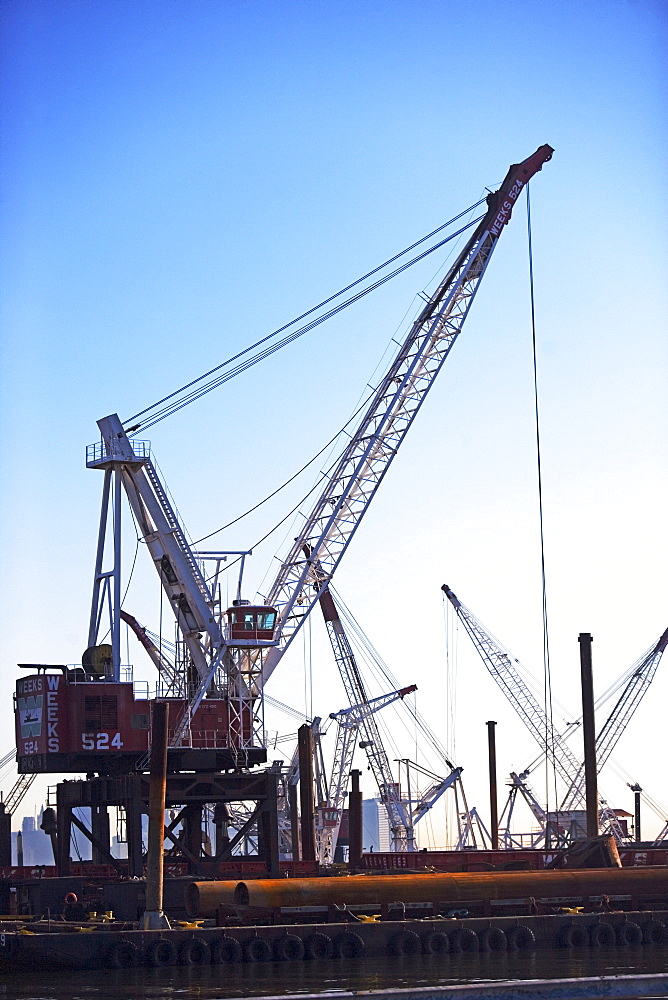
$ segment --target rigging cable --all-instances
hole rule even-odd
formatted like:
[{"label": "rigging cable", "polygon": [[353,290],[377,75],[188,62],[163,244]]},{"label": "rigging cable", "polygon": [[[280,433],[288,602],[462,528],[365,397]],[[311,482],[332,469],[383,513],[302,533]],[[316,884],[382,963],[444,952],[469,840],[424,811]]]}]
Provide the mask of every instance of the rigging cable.
[{"label": "rigging cable", "polygon": [[[551,755],[555,800],[555,810],[559,810],[556,786],[556,772],[552,691],[546,585],[543,512],[542,472],[538,396],[535,306],[531,214],[529,184],[526,184],[530,300],[532,335],[534,397],[537,473],[540,540],[542,599],[543,651],[544,693],[546,723],[545,739],[546,751],[546,813],[549,813],[549,759]],[[548,832],[546,829],[546,847]],[[558,824],[558,813],[556,817]]]},{"label": "rigging cable", "polygon": [[[371,397],[367,396],[347,421],[325,445],[303,466],[285,482],[266,497],[238,517],[210,533],[196,540],[192,545],[197,545],[235,524],[256,510],[274,497],[291,483],[331,446],[366,405]],[[298,506],[302,504],[327,475],[323,473],[314,486],[300,501]],[[285,517],[272,531],[284,523]],[[297,508],[286,516],[289,517]],[[261,541],[265,540],[266,536]]]},{"label": "rigging cable", "polygon": [[[128,430],[128,436],[133,437],[140,428],[145,430],[231,379],[308,332],[459,236],[481,220],[483,215],[468,222],[457,231],[430,247],[356,293],[281,339],[238,364],[230,370],[202,384],[203,380],[250,353],[313,313],[380,271],[461,218],[485,200],[479,201],[413,244],[356,280],[266,336],[197,378],[123,421],[124,425],[145,415],[145,419]],[[187,394],[181,397],[189,389]]]}]

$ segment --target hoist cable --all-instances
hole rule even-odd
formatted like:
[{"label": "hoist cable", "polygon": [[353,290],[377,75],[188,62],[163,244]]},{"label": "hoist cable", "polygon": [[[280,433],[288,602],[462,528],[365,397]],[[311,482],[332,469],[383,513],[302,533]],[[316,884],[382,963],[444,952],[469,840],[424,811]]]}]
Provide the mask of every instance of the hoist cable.
[{"label": "hoist cable", "polygon": [[[485,199],[481,199],[455,217],[356,280],[266,336],[197,378],[123,421],[125,425],[147,414],[146,419],[131,431],[129,436],[134,436],[139,429],[145,430],[274,353],[311,330],[457,237],[481,220],[483,216],[472,220],[455,232],[409,260],[373,283],[286,336],[279,341],[242,362],[229,371],[201,385],[207,378],[258,348],[305,318],[311,315],[396,261],[446,228],[480,205]],[[189,389],[193,389],[185,396],[180,395]]]},{"label": "hoist cable", "polygon": [[[203,537],[196,540],[192,545],[197,545],[211,537],[232,526],[255,511],[274,497],[291,483],[331,446],[344,431],[351,422],[362,410],[368,403],[371,396],[367,396],[342,427],[336,433],[313,457],[285,482],[262,500],[233,520]],[[299,505],[305,501],[315,488],[315,486],[300,501]],[[319,485],[327,474],[323,473],[315,485]],[[284,518],[276,527],[283,523]]]},{"label": "hoist cable", "polygon": [[555,742],[550,659],[546,582],[543,507],[542,470],[537,373],[537,349],[533,260],[531,214],[529,184],[526,184],[530,302],[532,337],[535,430],[536,436],[537,487],[538,493],[541,568],[543,645],[544,697],[545,705],[546,787],[546,812],[549,812],[549,758],[551,755],[555,800],[555,810],[558,810],[556,779]]}]

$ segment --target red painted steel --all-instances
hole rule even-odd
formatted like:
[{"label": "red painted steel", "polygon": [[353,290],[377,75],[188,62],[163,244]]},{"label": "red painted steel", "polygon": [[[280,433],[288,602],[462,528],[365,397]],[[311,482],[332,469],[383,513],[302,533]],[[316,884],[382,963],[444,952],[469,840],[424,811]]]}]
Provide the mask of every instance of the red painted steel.
[{"label": "red painted steel", "polygon": [[[18,758],[38,758],[57,754],[110,753],[140,754],[148,751],[152,701],[135,698],[133,683],[81,679],[79,670],[57,673],[40,673],[18,679],[15,698],[16,745]],[[204,699],[194,714],[191,725],[191,746],[196,749],[225,748],[247,744],[251,737],[251,717],[249,709],[242,716],[242,730],[240,734],[230,730],[228,704],[224,699]],[[180,718],[185,702],[173,701],[176,707],[170,714],[172,718]]]}]

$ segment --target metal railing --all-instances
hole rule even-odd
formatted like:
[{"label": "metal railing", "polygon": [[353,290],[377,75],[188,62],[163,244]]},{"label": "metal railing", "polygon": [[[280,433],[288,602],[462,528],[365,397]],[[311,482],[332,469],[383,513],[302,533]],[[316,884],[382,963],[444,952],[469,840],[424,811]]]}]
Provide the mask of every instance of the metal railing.
[{"label": "metal railing", "polygon": [[[104,461],[109,460],[113,460],[113,455],[109,452],[105,441],[101,440],[86,447],[86,465],[90,466],[99,464]],[[142,461],[150,458],[151,450],[150,441],[140,440],[136,439],[132,441],[132,449],[137,460]]]}]

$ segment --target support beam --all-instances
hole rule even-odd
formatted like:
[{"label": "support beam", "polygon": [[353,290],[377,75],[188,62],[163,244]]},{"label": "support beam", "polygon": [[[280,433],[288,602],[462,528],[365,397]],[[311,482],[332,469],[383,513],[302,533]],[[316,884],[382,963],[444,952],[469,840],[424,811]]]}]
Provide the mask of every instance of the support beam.
[{"label": "support beam", "polygon": [[292,861],[299,861],[301,856],[300,849],[300,831],[299,820],[298,797],[297,784],[288,784],[288,798],[290,821],[291,835]]},{"label": "support beam", "polygon": [[641,814],[640,810],[641,806],[641,799],[640,799],[642,788],[637,783],[629,786],[634,793],[635,804],[634,813],[634,839],[636,843],[640,843],[642,841],[641,830]]},{"label": "support beam", "polygon": [[128,874],[132,877],[142,877],[143,873],[142,813],[141,800],[134,799],[125,802],[126,828],[128,855]]},{"label": "support beam", "polygon": [[142,926],[144,930],[158,930],[170,926],[163,912],[164,834],[164,826],[166,791],[169,703],[165,702],[155,702],[152,711],[150,780],[149,791],[149,817],[146,898],[146,910],[144,914]]},{"label": "support beam", "polygon": [[4,803],[0,801],[0,866],[7,867],[11,867],[11,813],[6,812]]},{"label": "support beam", "polygon": [[354,769],[351,773],[351,790],[349,798],[349,868],[359,868],[361,863],[363,848],[363,806],[362,793],[360,789],[360,783],[361,771]]},{"label": "support beam", "polygon": [[105,805],[93,805],[90,807],[91,819],[91,841],[93,846],[92,859],[94,864],[105,864],[109,863],[110,853],[110,828],[108,810]]},{"label": "support beam", "polygon": [[489,784],[490,798],[490,828],[491,844],[492,850],[499,850],[499,842],[498,805],[497,780],[496,757],[495,729],[496,725],[495,720],[486,722],[488,733]]},{"label": "support beam", "polygon": [[57,785],[57,806],[56,813],[57,833],[56,837],[57,855],[57,876],[66,877],[70,875],[70,848],[72,817],[72,807],[64,802],[64,794],[61,794],[64,785]]},{"label": "support beam", "polygon": [[298,729],[298,741],[300,776],[301,837],[301,848],[302,860],[316,861],[315,810],[313,779],[313,749],[312,730],[309,725],[305,724]]},{"label": "support beam", "polygon": [[597,837],[599,832],[596,751],[592,659],[592,636],[588,633],[581,633],[578,638],[580,645],[580,653],[583,723],[586,811],[587,837]]}]

